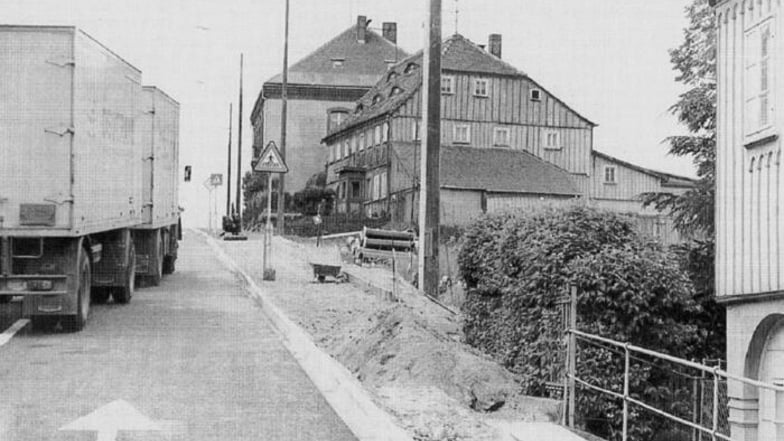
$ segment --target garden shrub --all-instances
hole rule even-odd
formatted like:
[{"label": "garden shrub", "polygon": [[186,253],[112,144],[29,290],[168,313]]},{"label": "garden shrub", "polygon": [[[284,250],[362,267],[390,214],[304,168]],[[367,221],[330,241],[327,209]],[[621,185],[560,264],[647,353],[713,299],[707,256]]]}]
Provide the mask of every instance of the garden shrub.
[{"label": "garden shrub", "polygon": [[[636,234],[632,221],[625,216],[583,207],[573,207],[518,216],[508,214],[482,218],[467,229],[459,258],[461,275],[468,288],[464,311],[464,331],[468,343],[486,352],[521,377],[523,393],[541,396],[564,349],[559,311],[556,301],[567,293],[570,285],[578,286],[578,328],[583,331],[676,355],[693,354],[706,331],[692,322],[692,317],[702,311],[693,298],[694,292],[688,275],[681,269],[676,254]],[[623,363],[617,355],[600,348],[580,347],[579,376],[592,383],[621,392]],[[679,391],[668,390],[661,375],[649,366],[636,363],[632,368],[635,374],[631,390],[648,400],[668,406],[680,406]],[[601,419],[620,423],[621,402],[598,394],[578,394],[578,415],[586,421]],[[647,439],[656,429],[653,419],[635,410],[634,439]]]}]

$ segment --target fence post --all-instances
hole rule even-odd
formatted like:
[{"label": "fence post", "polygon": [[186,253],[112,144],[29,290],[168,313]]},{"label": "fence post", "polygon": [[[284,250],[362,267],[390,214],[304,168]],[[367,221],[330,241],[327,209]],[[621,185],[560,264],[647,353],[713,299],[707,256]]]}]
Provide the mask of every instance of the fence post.
[{"label": "fence post", "polygon": [[[698,377],[694,376],[692,380],[692,421],[695,424],[700,424],[699,417],[699,406],[698,402],[699,398],[699,394]],[[692,428],[692,441],[699,441],[700,435],[701,432],[696,428]]]},{"label": "fence post", "polygon": [[719,380],[718,371],[720,368],[720,366],[716,366],[713,370],[714,383],[713,388],[713,403],[712,440],[715,441],[717,440],[716,434],[718,431],[719,392]]},{"label": "fence post", "polygon": [[625,351],[624,370],[624,387],[623,396],[624,394],[623,409],[622,434],[622,441],[627,441],[628,437],[628,405],[629,391],[630,369],[630,355],[629,344],[627,343],[624,347]]},{"label": "fence post", "polygon": [[[569,354],[568,367],[569,395],[568,418],[570,427],[574,428],[575,411],[576,361],[576,334],[570,332],[569,338]],[[577,326],[577,286],[570,286],[570,331],[575,330]]]}]

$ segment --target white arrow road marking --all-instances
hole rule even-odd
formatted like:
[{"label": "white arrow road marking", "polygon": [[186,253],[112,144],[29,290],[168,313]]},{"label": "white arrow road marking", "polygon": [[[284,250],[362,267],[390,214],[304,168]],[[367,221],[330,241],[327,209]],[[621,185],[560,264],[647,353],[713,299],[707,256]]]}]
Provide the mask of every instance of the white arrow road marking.
[{"label": "white arrow road marking", "polygon": [[29,319],[19,319],[9,328],[0,335],[0,347],[9,342],[11,339],[17,332],[23,328],[29,323]]},{"label": "white arrow road marking", "polygon": [[122,400],[116,400],[60,428],[59,431],[86,431],[97,432],[97,441],[115,441],[119,431],[162,431],[159,425],[142,414],[128,403]]}]

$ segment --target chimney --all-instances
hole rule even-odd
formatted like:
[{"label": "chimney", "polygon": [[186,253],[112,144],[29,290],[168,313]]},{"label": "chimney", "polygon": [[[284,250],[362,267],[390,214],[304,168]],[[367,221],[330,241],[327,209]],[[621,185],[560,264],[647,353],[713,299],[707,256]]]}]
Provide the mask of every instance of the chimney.
[{"label": "chimney", "polygon": [[397,24],[394,22],[384,22],[382,26],[382,36],[389,41],[396,44],[397,42]]},{"label": "chimney", "polygon": [[357,19],[357,41],[364,44],[366,42],[367,22],[367,16],[360,15]]},{"label": "chimney", "polygon": [[499,58],[503,57],[502,56],[502,34],[490,34],[488,44],[489,52],[493,55]]}]

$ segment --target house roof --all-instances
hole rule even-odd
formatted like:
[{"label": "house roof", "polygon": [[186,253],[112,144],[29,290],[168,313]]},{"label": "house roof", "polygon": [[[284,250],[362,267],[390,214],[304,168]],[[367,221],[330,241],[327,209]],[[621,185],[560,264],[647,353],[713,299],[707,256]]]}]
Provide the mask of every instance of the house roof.
[{"label": "house roof", "polygon": [[663,186],[690,188],[696,186],[697,180],[690,178],[650,169],[639,166],[598,151],[594,150],[591,152],[595,156],[603,159],[637,171],[661,179]]},{"label": "house roof", "polygon": [[[388,62],[395,62],[409,55],[393,43],[369,29],[366,32],[365,43],[360,43],[357,39],[357,25],[353,25],[293,65],[289,69],[287,81],[292,84],[318,85],[325,86],[357,86],[372,87],[389,66]],[[282,83],[282,74],[278,74],[270,79],[266,83]],[[338,67],[334,66],[335,60],[342,60],[342,65]]]},{"label": "house roof", "polygon": [[481,190],[493,192],[525,193],[547,195],[577,196],[581,194],[573,182],[568,172],[554,165],[549,163],[526,151],[501,148],[486,148],[443,146],[441,150],[440,173],[441,179],[440,186],[446,188]]},{"label": "house roof", "polygon": [[[421,50],[416,53],[404,59],[391,67],[387,73],[357,102],[359,108],[348,119],[325,137],[323,141],[328,141],[332,136],[358,125],[398,109],[422,87],[422,72],[423,54]],[[451,71],[526,78],[530,79],[526,74],[475,44],[460,34],[454,34],[442,44],[442,71]],[[399,87],[404,93],[390,98],[390,91],[395,87]],[[382,96],[382,101],[376,104],[372,102],[376,96]],[[406,73],[407,68],[412,65],[416,66],[416,70]],[[389,77],[390,72],[394,72],[398,75],[390,81]],[[591,125],[595,124],[577,114]]]}]

